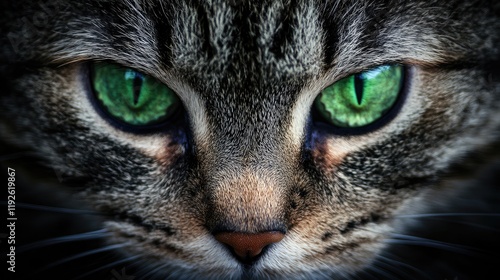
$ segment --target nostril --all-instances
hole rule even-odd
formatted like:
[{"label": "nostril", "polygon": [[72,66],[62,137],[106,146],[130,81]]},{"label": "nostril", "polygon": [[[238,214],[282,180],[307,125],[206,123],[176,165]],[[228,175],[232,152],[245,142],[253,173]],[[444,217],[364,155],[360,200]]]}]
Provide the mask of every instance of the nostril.
[{"label": "nostril", "polygon": [[230,232],[222,232],[215,234],[215,238],[220,242],[228,245],[234,249],[235,254],[244,260],[252,259],[256,257],[261,253],[263,248],[270,244],[279,242],[283,239],[285,235],[281,232],[277,231],[268,231],[270,232],[254,233]]}]

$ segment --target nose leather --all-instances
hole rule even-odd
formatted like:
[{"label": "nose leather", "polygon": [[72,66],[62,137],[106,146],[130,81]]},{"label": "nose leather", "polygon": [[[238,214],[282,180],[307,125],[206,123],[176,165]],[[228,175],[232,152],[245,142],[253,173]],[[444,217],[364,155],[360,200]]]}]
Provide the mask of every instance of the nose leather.
[{"label": "nose leather", "polygon": [[263,248],[270,244],[279,242],[284,238],[284,234],[278,231],[268,231],[270,232],[254,233],[228,232],[223,232],[215,234],[215,238],[220,242],[228,245],[234,249],[235,254],[243,260],[253,259],[261,253]]}]

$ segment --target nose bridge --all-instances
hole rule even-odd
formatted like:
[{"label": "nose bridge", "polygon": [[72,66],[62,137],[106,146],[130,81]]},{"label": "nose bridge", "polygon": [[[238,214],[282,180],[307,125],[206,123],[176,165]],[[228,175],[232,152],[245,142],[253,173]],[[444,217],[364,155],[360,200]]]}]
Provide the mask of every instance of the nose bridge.
[{"label": "nose bridge", "polygon": [[215,143],[214,150],[224,156],[224,153],[229,151],[233,154],[248,154],[264,152],[271,150],[283,145],[289,121],[291,117],[293,105],[296,100],[296,95],[298,91],[298,85],[290,85],[286,87],[279,82],[272,83],[257,77],[235,77],[231,76],[224,82],[220,82],[214,87],[201,90],[200,94],[205,106],[208,129]]},{"label": "nose bridge", "polygon": [[[212,207],[208,214],[208,223],[214,231],[229,231],[251,233],[255,233],[273,230],[286,231],[285,214],[286,182],[278,177],[258,170],[245,169],[238,173],[217,174],[209,186],[210,199]],[[236,176],[230,174],[240,174]]]},{"label": "nose bridge", "polygon": [[[269,119],[255,111],[229,124],[220,124],[215,135],[219,140],[214,141],[214,145],[207,146],[208,152],[200,156],[206,180],[205,186],[209,201],[210,209],[207,214],[207,224],[214,230],[254,233],[266,231],[286,231],[285,209],[287,190],[290,184],[290,167],[295,157],[286,147],[286,140],[283,136],[282,129],[277,125],[275,120]],[[233,114],[231,118],[237,118],[237,114]]]},{"label": "nose bridge", "polygon": [[[240,104],[229,112],[225,112],[223,117],[217,116],[214,120],[213,131],[218,141],[218,145],[214,146],[220,156],[224,157],[226,152],[231,152],[230,156],[235,155],[241,155],[248,159],[256,156],[267,155],[270,160],[276,157],[282,146],[286,144],[284,137],[286,128],[285,119],[287,113],[284,108],[276,108],[272,111],[261,104],[247,104],[247,107]],[[255,102],[260,99],[256,97],[252,102]]]},{"label": "nose bridge", "polygon": [[[288,129],[286,124],[291,112],[290,108],[293,103],[293,95],[278,95],[284,91],[265,85],[250,87],[224,85],[212,92],[220,99],[205,97],[210,135],[211,139],[210,144],[198,145],[197,156],[205,181],[205,192],[208,204],[207,225],[214,231],[220,230],[253,233],[273,230],[284,231],[285,223],[285,209],[287,190],[290,185],[292,165],[300,151],[290,149],[286,135]],[[281,98],[278,103],[277,98]]]}]

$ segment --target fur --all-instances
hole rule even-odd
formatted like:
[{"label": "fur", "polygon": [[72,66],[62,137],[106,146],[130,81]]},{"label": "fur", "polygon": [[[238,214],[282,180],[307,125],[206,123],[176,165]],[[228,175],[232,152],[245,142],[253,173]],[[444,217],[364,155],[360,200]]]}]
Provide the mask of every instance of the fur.
[{"label": "fur", "polygon": [[[3,1],[0,5],[1,14],[0,78],[5,86],[0,97],[0,131],[4,145],[35,151],[36,156],[67,179],[60,184],[104,216],[102,226],[108,233],[106,244],[120,244],[124,256],[135,256],[136,277],[145,268],[166,279],[320,279],[366,277],[366,271],[384,276],[384,270],[372,265],[391,252],[391,234],[404,232],[415,224],[401,221],[400,215],[424,212],[441,205],[450,212],[460,208],[451,197],[459,197],[462,189],[456,174],[470,174],[466,185],[474,185],[478,171],[496,160],[500,126],[500,77],[496,64],[500,59],[500,6],[492,1],[229,1],[193,1],[120,0],[52,1]],[[149,74],[174,90],[181,99],[186,113],[161,130],[143,134],[123,129],[98,114],[91,98],[88,65],[92,61],[109,61]],[[387,63],[406,65],[405,99],[384,125],[355,134],[343,134],[329,127],[315,125],[311,115],[314,100],[323,88],[347,76]],[[251,267],[241,263],[211,234],[221,230],[252,232],[275,230],[286,232],[284,240],[269,247]],[[473,265],[462,269],[452,260],[444,270],[408,258],[408,264],[433,279],[477,275]],[[497,240],[492,240],[494,249],[500,247]],[[44,182],[35,175],[33,181]]]}]

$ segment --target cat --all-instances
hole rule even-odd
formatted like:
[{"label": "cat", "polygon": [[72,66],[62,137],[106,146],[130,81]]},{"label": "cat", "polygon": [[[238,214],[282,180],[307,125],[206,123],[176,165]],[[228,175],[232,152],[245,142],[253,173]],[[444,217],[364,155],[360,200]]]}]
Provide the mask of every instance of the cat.
[{"label": "cat", "polygon": [[16,240],[12,250],[2,238],[2,257],[14,252],[14,272],[6,270],[8,279],[297,279],[480,279],[483,274],[496,272],[500,257],[499,133],[500,129],[500,5],[495,1],[349,1],[273,0],[259,1],[139,0],[33,1],[2,1],[0,5],[0,76],[2,86],[0,106],[1,163],[6,182],[13,184],[13,196],[4,199],[5,210],[11,201],[15,202],[16,229],[4,235]]}]

